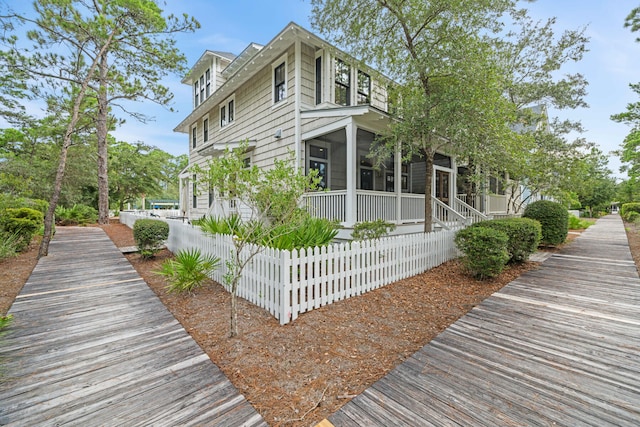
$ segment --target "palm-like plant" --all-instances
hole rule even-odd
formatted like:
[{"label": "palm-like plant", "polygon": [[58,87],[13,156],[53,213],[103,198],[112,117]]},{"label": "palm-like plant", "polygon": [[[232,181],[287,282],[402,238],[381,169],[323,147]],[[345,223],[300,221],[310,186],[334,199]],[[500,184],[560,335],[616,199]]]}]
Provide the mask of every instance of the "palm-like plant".
[{"label": "palm-like plant", "polygon": [[199,249],[194,248],[186,250],[180,251],[176,254],[175,259],[168,260],[163,263],[160,270],[155,272],[165,277],[170,282],[166,289],[170,292],[191,292],[202,284],[209,276],[220,264],[220,258],[210,255],[203,255]]}]

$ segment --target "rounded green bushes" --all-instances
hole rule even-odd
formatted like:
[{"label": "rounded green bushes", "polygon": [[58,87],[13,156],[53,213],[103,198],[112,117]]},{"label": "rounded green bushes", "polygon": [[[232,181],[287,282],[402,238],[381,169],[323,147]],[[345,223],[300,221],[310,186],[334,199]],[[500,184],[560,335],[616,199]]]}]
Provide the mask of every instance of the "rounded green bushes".
[{"label": "rounded green bushes", "polygon": [[459,231],[456,235],[455,242],[458,247],[465,255],[462,260],[464,265],[473,276],[479,279],[484,279],[494,277],[500,274],[504,269],[507,262],[510,258],[507,248],[509,239],[508,235],[502,231],[486,227],[469,227]]},{"label": "rounded green bushes", "polygon": [[631,203],[626,203],[622,205],[620,210],[620,214],[623,219],[628,222],[633,222],[637,219],[640,214],[640,203],[636,202]]},{"label": "rounded green bushes", "polygon": [[558,203],[546,200],[540,200],[527,205],[524,212],[523,217],[533,219],[539,221],[542,227],[542,233],[541,244],[548,245],[558,245],[562,243],[566,240],[568,233],[568,213],[567,209]]},{"label": "rounded green bushes", "polygon": [[14,245],[16,252],[22,252],[28,247],[33,237],[43,224],[43,214],[39,210],[24,207],[20,208],[6,208],[0,212],[0,231],[6,234],[5,239],[9,236],[14,239]]},{"label": "rounded green bushes", "polygon": [[152,219],[138,219],[134,224],[133,231],[133,235],[141,255],[144,258],[152,258],[160,249],[163,243],[165,242],[169,235],[169,224],[163,221]]},{"label": "rounded green bushes", "polygon": [[538,221],[528,218],[507,218],[509,219],[491,220],[476,223],[471,226],[475,228],[480,227],[489,228],[504,232],[508,237],[507,250],[510,257],[508,262],[513,263],[525,262],[531,254],[535,253],[540,242],[541,238],[541,225]]}]

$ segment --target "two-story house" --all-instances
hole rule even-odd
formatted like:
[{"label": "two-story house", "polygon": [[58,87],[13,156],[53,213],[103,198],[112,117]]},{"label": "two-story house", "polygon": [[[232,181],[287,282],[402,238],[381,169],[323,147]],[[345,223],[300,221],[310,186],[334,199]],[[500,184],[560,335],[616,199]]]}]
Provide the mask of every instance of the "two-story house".
[{"label": "two-story house", "polygon": [[[228,147],[235,147],[248,140],[247,163],[268,169],[276,159],[294,152],[296,166],[305,170],[318,169],[324,191],[307,194],[306,202],[311,213],[318,216],[339,220],[347,229],[357,222],[381,218],[399,225],[402,232],[421,231],[424,212],[425,176],[425,163],[419,158],[403,163],[399,152],[378,169],[367,156],[374,138],[390,124],[390,118],[387,112],[387,95],[388,79],[295,23],[290,23],[274,38],[264,46],[253,43],[237,56],[224,52],[206,51],[182,81],[193,89],[193,111],[174,129],[189,135],[189,165],[204,165],[208,157],[220,155]],[[476,211],[455,196],[457,167],[455,159],[443,153],[436,156],[433,186],[436,221],[463,218]],[[181,208],[190,218],[215,213],[214,192],[198,185],[197,177],[186,171],[181,177]],[[463,214],[456,217],[454,209]]]}]

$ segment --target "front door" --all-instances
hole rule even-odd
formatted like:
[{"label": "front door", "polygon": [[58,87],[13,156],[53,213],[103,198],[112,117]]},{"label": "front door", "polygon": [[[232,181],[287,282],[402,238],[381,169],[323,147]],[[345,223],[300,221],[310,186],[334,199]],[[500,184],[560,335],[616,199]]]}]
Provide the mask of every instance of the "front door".
[{"label": "front door", "polygon": [[360,188],[364,190],[373,190],[374,186],[374,176],[373,171],[374,170],[370,169],[361,168],[360,171]]},{"label": "front door", "polygon": [[444,203],[449,205],[449,181],[450,173],[446,171],[436,170],[435,173],[435,197]]}]

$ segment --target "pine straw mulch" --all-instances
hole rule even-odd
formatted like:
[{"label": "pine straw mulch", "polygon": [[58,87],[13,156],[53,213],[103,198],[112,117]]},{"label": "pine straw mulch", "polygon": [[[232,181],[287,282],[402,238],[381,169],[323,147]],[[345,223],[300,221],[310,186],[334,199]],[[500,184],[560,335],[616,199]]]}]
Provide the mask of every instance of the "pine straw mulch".
[{"label": "pine straw mulch", "polygon": [[[239,304],[240,337],[229,339],[229,295],[221,285],[211,281],[191,295],[168,294],[165,290],[167,284],[162,277],[152,273],[172,254],[165,249],[150,261],[144,261],[135,253],[126,257],[167,307],[240,391],[272,426],[309,426],[321,421],[403,361],[477,304],[525,271],[536,267],[537,263],[527,263],[510,269],[494,280],[479,282],[463,274],[458,261],[451,261],[422,274],[395,283],[364,295],[346,300],[303,314],[291,324],[282,327],[268,312],[240,299]],[[0,315],[6,313],[36,263],[37,245],[33,245],[29,252],[0,263]],[[116,222],[102,227],[118,247],[134,246],[132,233],[129,228]],[[640,249],[640,236],[633,248]]]}]

